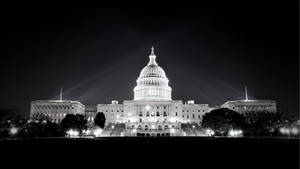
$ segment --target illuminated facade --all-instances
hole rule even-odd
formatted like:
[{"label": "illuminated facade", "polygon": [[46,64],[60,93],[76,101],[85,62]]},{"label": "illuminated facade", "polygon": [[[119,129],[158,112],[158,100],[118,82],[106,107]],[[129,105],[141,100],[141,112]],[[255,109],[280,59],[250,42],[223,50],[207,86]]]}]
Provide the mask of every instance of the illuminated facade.
[{"label": "illuminated facade", "polygon": [[222,108],[227,108],[242,114],[257,112],[261,112],[266,111],[271,113],[275,113],[277,112],[276,107],[276,101],[272,100],[249,100],[248,97],[247,86],[245,86],[245,100],[238,100],[228,101],[221,105]]},{"label": "illuminated facade", "polygon": [[63,118],[68,114],[78,114],[85,115],[85,106],[81,103],[77,101],[65,100],[37,100],[31,102],[30,118],[35,118],[33,117],[42,115],[47,118],[56,123],[60,123]]},{"label": "illuminated facade", "polygon": [[192,101],[184,105],[181,100],[172,100],[171,94],[172,90],[170,86],[168,85],[169,81],[164,70],[156,63],[156,56],[154,52],[154,48],[152,46],[148,64],[142,69],[138,78],[137,79],[137,85],[134,89],[134,100],[125,100],[122,105],[116,101],[112,101],[112,104],[97,104],[97,112],[102,112],[106,115],[107,124],[124,123],[126,128],[124,135],[134,136],[143,135],[147,136],[172,135],[179,136],[183,134],[181,128],[181,123],[201,123],[202,115],[208,111],[209,106],[206,104],[196,104]]},{"label": "illuminated facade", "polygon": [[[103,133],[107,133],[107,136],[182,136],[186,134],[181,127],[183,123],[200,124],[202,120],[202,115],[220,107],[211,107],[207,104],[195,104],[193,100],[190,100],[185,103],[181,100],[172,100],[172,90],[169,85],[169,81],[163,68],[159,66],[156,60],[156,56],[152,47],[148,63],[141,71],[136,81],[137,83],[133,90],[134,96],[134,100],[125,100],[120,104],[118,101],[114,100],[109,104],[98,104],[95,106],[85,106],[77,101],[72,101],[62,100],[62,91],[60,96],[60,100],[43,100],[33,101],[31,104],[31,116],[39,113],[43,114],[52,119],[52,121],[59,123],[64,118],[66,114],[85,114],[89,126],[93,126],[95,117],[98,112],[104,112],[106,119],[106,127]],[[276,102],[267,100],[248,100],[247,93],[246,91],[246,100],[229,101],[220,106],[225,107],[241,113],[251,110],[252,111],[258,111],[267,110],[272,112],[276,112]],[[119,131],[115,130],[115,126],[119,126]]]},{"label": "illuminated facade", "polygon": [[272,100],[237,100],[233,101],[228,101],[221,105],[222,108],[227,108],[240,113],[243,114],[253,112],[260,112],[265,111],[273,113],[276,113],[276,102]]}]

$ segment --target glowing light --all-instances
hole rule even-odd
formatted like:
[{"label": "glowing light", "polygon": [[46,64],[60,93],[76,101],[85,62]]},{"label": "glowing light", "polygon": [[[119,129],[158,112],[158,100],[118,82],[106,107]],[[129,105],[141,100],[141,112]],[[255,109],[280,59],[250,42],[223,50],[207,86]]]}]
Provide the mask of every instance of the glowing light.
[{"label": "glowing light", "polygon": [[235,137],[242,136],[242,132],[243,134],[242,130],[235,130],[231,129],[228,133],[228,136],[233,137]]},{"label": "glowing light", "polygon": [[280,128],[280,133],[283,134],[289,134],[289,130],[287,128],[283,127],[284,128]]},{"label": "glowing light", "polygon": [[12,127],[9,132],[11,136],[12,135],[16,135],[18,132],[18,128],[14,127]]},{"label": "glowing light", "polygon": [[155,129],[155,126],[153,125],[152,124],[151,129]]},{"label": "glowing light", "polygon": [[176,118],[172,117],[168,120],[172,123],[176,122]]},{"label": "glowing light", "polygon": [[117,115],[116,118],[119,118],[121,116]]},{"label": "glowing light", "polygon": [[195,126],[195,125],[193,125],[192,127],[194,130]]},{"label": "glowing light", "polygon": [[98,129],[95,129],[93,133],[95,137],[100,137],[103,130],[100,128],[96,128]]},{"label": "glowing light", "polygon": [[71,129],[66,132],[68,136],[73,137],[78,137],[79,135],[79,131]]},{"label": "glowing light", "polygon": [[215,135],[215,132],[213,130],[209,129],[206,130],[206,134],[207,136],[211,136]]},{"label": "glowing light", "polygon": [[175,129],[171,128],[173,129],[170,129],[171,134],[172,133],[175,133]]},{"label": "glowing light", "polygon": [[296,133],[297,135],[299,131],[298,128],[294,127],[291,129],[291,133],[296,135]]},{"label": "glowing light", "polygon": [[133,129],[132,132],[135,133],[137,132],[137,129]]},{"label": "glowing light", "polygon": [[113,125],[110,127],[113,129],[116,127]]},{"label": "glowing light", "polygon": [[147,109],[145,110],[150,110],[151,107],[148,105],[144,107]]}]

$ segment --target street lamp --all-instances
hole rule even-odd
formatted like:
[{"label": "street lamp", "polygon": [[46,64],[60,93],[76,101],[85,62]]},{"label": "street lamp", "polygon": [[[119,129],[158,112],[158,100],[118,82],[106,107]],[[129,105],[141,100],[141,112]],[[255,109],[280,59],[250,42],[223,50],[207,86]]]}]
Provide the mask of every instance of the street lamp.
[{"label": "street lamp", "polygon": [[215,132],[213,130],[209,129],[207,129],[206,132],[207,135],[210,136],[210,137],[215,135]]},{"label": "street lamp", "polygon": [[100,128],[98,128],[94,130],[94,136],[96,137],[100,137],[103,130]]},{"label": "street lamp", "polygon": [[228,136],[233,137],[235,137],[242,136],[242,132],[243,134],[242,130],[237,130],[231,129],[230,131],[229,129]]},{"label": "street lamp", "polygon": [[66,132],[68,135],[68,136],[73,137],[78,137],[79,135],[79,131],[71,129]]},{"label": "street lamp", "polygon": [[10,135],[16,135],[18,132],[18,128],[14,127],[10,128],[10,132],[9,130]]}]

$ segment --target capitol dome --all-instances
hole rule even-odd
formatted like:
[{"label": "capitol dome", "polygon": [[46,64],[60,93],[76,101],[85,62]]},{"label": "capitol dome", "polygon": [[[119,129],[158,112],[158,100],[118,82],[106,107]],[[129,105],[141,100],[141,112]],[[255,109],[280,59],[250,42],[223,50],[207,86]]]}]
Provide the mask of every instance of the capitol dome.
[{"label": "capitol dome", "polygon": [[139,100],[156,101],[171,100],[171,89],[168,85],[169,80],[168,79],[163,69],[159,66],[158,65],[156,61],[156,56],[154,53],[154,49],[152,46],[151,50],[151,54],[149,56],[149,61],[148,65],[143,68],[137,80],[137,85],[134,89],[134,100]]}]

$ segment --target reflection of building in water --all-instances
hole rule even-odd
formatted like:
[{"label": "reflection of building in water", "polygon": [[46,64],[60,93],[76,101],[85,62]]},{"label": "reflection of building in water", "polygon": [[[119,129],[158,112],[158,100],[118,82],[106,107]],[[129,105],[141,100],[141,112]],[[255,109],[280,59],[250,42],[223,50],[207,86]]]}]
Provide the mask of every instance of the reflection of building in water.
[{"label": "reflection of building in water", "polygon": [[[88,106],[84,107],[80,102],[66,101],[61,99],[57,101],[33,101],[31,107],[31,114],[38,113],[44,113],[56,122],[60,122],[63,117],[67,114],[85,114],[89,124],[91,125],[95,119],[96,113],[101,112],[105,113],[107,129],[109,134],[117,136],[122,134],[132,136],[141,135],[150,136],[154,135],[158,136],[171,135],[185,135],[184,129],[181,128],[183,123],[188,124],[200,124],[202,120],[202,116],[216,107],[210,108],[208,104],[195,104],[193,100],[184,103],[180,100],[172,100],[172,90],[169,85],[169,81],[163,69],[157,64],[156,57],[153,46],[149,58],[149,62],[141,71],[139,76],[136,80],[137,84],[134,88],[134,100],[126,100],[121,104],[117,101],[113,100],[111,104],[97,104],[97,106]],[[223,104],[222,107],[227,107],[239,112],[246,106],[246,108],[265,109],[276,111],[276,103],[272,101],[249,101],[245,102],[241,101],[229,101]],[[116,129],[120,129],[120,131],[116,131]],[[56,114],[62,114],[62,116],[58,115]]]}]

